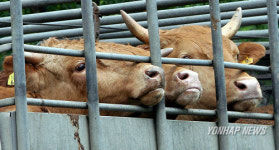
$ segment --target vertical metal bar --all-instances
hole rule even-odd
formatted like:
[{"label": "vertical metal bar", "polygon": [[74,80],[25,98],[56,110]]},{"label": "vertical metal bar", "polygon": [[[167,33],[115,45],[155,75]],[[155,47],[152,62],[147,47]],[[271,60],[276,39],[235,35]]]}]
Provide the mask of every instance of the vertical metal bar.
[{"label": "vertical metal bar", "polygon": [[23,38],[23,30],[22,9],[22,5],[21,1],[17,0],[11,0],[10,3],[10,10],[12,21],[11,19],[12,33],[12,40],[13,60],[13,64],[15,75],[15,93],[16,115],[16,122],[17,144],[17,149],[20,150],[26,150],[30,149],[29,135],[28,124],[27,108],[26,87],[25,65],[24,51],[23,47],[24,43]]},{"label": "vertical metal bar", "polygon": [[[161,57],[160,50],[160,42],[159,31],[158,22],[157,9],[156,0],[148,0],[146,1],[147,15],[148,26],[149,40],[151,52],[151,62],[152,64],[157,66],[162,67]],[[165,103],[165,99],[163,98],[161,102],[157,105],[155,107],[156,114],[155,123],[156,131],[157,149],[160,150],[167,150],[172,149],[172,147],[170,143],[170,140],[168,140],[168,133],[169,135],[168,128],[169,130],[168,125],[166,119]]]},{"label": "vertical metal bar", "polygon": [[275,123],[274,128],[274,136],[275,148],[278,150],[279,148],[279,58],[279,46],[278,27],[278,22],[276,4],[276,0],[267,0],[268,16],[268,24],[269,36],[270,54],[271,68],[272,82],[272,86],[274,102],[274,119]]},{"label": "vertical metal bar", "polygon": [[[217,102],[217,106],[218,126],[220,127],[224,127],[228,126],[227,104],[226,97],[226,91],[225,78],[223,52],[222,43],[221,22],[220,15],[219,0],[209,0],[210,5],[211,25],[212,36],[213,52],[214,57],[213,59],[213,63],[215,78],[216,96]],[[219,149],[222,150],[227,150],[230,148],[229,143],[229,137],[225,135],[219,135],[218,139]]]},{"label": "vertical metal bar", "polygon": [[87,87],[87,91],[89,115],[89,128],[90,144],[90,148],[95,150],[99,150],[101,149],[101,145],[103,145],[102,140],[100,124],[99,100],[98,91],[97,76],[97,72],[95,44],[95,35],[94,30],[93,15],[93,10],[92,1],[90,0],[83,0],[81,1],[82,13],[83,33],[84,39],[84,43],[86,70]]}]

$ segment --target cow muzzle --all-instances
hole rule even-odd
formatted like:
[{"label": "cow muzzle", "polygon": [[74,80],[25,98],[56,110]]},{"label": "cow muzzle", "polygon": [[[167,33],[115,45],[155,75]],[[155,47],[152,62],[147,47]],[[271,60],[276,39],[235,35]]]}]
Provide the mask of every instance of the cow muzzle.
[{"label": "cow muzzle", "polygon": [[244,77],[246,78],[241,78],[233,82],[234,86],[234,87],[236,90],[235,96],[236,96],[233,101],[229,104],[229,109],[239,111],[248,111],[253,109],[254,108],[261,102],[262,98],[262,92],[260,86],[260,85],[257,79],[253,77]]},{"label": "cow muzzle", "polygon": [[182,106],[186,106],[187,105],[195,102],[200,99],[200,98],[202,91],[202,87],[197,73],[190,70],[184,70],[182,71],[177,73],[176,78],[181,89],[185,89],[183,90],[182,90],[176,100],[176,103]]},{"label": "cow muzzle", "polygon": [[160,102],[164,95],[165,81],[164,72],[162,68],[156,66],[150,65],[144,71],[144,75],[146,87],[142,93],[143,93],[140,99],[141,103],[148,106],[152,106],[155,105]]}]

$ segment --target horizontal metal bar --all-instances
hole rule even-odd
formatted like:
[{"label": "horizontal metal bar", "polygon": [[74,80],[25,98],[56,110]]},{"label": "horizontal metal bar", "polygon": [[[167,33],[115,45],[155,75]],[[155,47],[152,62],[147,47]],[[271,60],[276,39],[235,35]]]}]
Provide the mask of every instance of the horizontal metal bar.
[{"label": "horizontal metal bar", "polygon": [[0,45],[0,53],[12,50],[12,45],[13,44],[10,43],[6,44]]},{"label": "horizontal metal bar", "polygon": [[0,102],[0,107],[8,106],[13,105],[15,105],[15,98],[13,97],[9,98],[1,99]]},{"label": "horizontal metal bar", "polygon": [[[61,20],[81,18],[81,12],[80,8],[76,9],[64,10],[52,12],[47,12],[35,14],[23,15],[24,22],[45,22]],[[177,9],[165,10],[158,11],[158,16],[160,19],[167,18],[197,15],[204,14],[209,14],[208,4],[204,6],[197,6],[189,8],[181,8]],[[128,12],[135,12],[135,10],[145,10],[144,2],[129,2],[127,3],[123,3],[100,6],[99,7],[101,15],[108,15],[114,13],[119,13],[119,9],[123,9]],[[254,8],[265,7],[265,1],[262,0],[258,1],[237,2],[227,3],[220,4],[221,11],[234,11],[237,7],[241,7],[244,9],[249,9]],[[123,22],[122,18],[119,14],[118,16],[108,17],[104,17],[101,21],[102,25],[119,23]],[[189,1],[185,2],[179,0],[172,3],[158,2],[158,7],[167,5],[170,6],[183,5],[202,2],[203,1]],[[38,6],[45,2],[52,3],[56,1],[33,1],[24,1],[23,4],[27,2],[26,7],[33,5]],[[135,17],[136,20],[146,20],[146,15],[143,15],[143,13],[139,13],[137,14],[131,14],[132,17]],[[0,10],[4,8],[6,9],[9,3],[10,2],[2,2],[0,6]],[[0,18],[0,22],[9,22],[11,18],[7,17],[2,17],[4,18]],[[71,2],[76,0],[64,0],[62,2],[56,0],[57,5],[59,3],[66,3],[67,1]],[[243,10],[243,16],[249,16],[249,13],[245,14],[250,10]],[[141,9],[137,3],[140,3]],[[132,8],[136,5],[136,9]],[[263,12],[261,10],[257,10],[260,12]]]},{"label": "horizontal metal bar", "polygon": [[73,56],[80,57],[84,57],[84,51],[80,51],[76,50],[68,49],[57,48],[51,47],[37,46],[24,44],[24,50],[29,52],[44,53],[52,54],[63,55]]},{"label": "horizontal metal bar", "polygon": [[[55,107],[72,108],[87,109],[87,103],[85,102],[77,102],[69,101],[55,100],[39,99],[27,98],[27,101],[28,105],[44,106]],[[100,110],[107,111],[123,111],[132,112],[149,113],[153,111],[153,108],[151,107],[136,106],[132,105],[114,104],[100,103]],[[193,109],[182,109],[170,107],[166,107],[166,113],[170,115],[191,115],[212,116],[216,116],[216,112],[215,110]],[[231,118],[242,118],[259,119],[272,120],[274,115],[270,114],[258,113],[248,113],[242,112],[228,111],[228,117]],[[0,107],[8,106],[10,105],[14,105],[15,101],[14,102],[14,97],[12,98],[8,98],[0,100]]]},{"label": "horizontal metal bar", "polygon": [[[232,15],[237,7],[242,7],[243,11],[243,17],[253,16],[260,15],[266,15],[267,13],[267,9],[265,8],[258,8],[261,7],[266,7],[265,2],[261,1],[260,3],[248,1],[249,2],[238,2],[226,3],[220,4],[221,8],[221,18],[224,19],[228,19],[232,17]],[[211,19],[207,17],[209,13],[209,8],[208,4],[203,6],[197,6],[184,8],[180,8],[163,10],[159,10],[158,13],[158,18],[161,19],[167,18],[186,17],[187,19],[188,20],[192,20],[189,18],[197,19],[201,20],[201,18],[208,18],[205,20],[207,20]],[[102,18],[101,23],[101,25],[108,25],[112,24],[123,23],[123,20],[120,14],[115,16],[109,16]],[[146,12],[142,12],[138,13],[133,13],[129,14],[131,17],[138,21],[142,21],[146,20]],[[227,11],[233,11],[231,12],[225,12]],[[227,8],[228,5],[232,5],[228,7]],[[279,8],[278,6],[277,9]],[[254,9],[249,9],[252,8]]]},{"label": "horizontal metal bar", "polygon": [[270,67],[262,66],[255,65],[251,65],[236,63],[228,62],[224,62],[225,69],[226,68],[230,68],[244,70],[250,71],[254,71],[269,72],[270,71]]},{"label": "horizontal metal bar", "polygon": [[[268,38],[268,30],[266,29],[262,30],[255,30],[243,31],[239,31],[234,35],[232,39],[235,40],[235,39],[239,39],[256,38]],[[133,37],[133,36],[130,31],[123,31],[121,32],[115,32],[103,34],[100,35],[100,39],[109,39],[120,38],[124,38]]]},{"label": "horizontal metal bar", "polygon": [[[76,2],[80,2],[80,0],[24,0],[26,1],[22,1],[22,8],[39,7],[51,5],[54,5],[67,3]],[[0,2],[0,11],[6,11],[10,9],[10,2]]]},{"label": "horizontal metal bar", "polygon": [[[39,41],[43,39],[45,39],[49,37],[69,37],[82,36],[82,28],[77,28],[75,29],[59,30],[57,31],[45,32],[29,34],[24,35],[24,42],[30,42]],[[101,29],[100,31],[101,35],[101,39],[108,38],[110,38],[110,36],[113,36],[113,38],[121,38],[122,32],[120,32],[119,31],[119,29],[127,29],[126,25],[122,24],[117,24],[115,25],[105,26],[110,28],[113,27],[113,29]],[[255,16],[257,17],[253,17],[243,18],[242,22],[242,26],[260,24],[266,24],[267,22],[267,16]],[[159,22],[160,26],[164,26],[160,29],[171,29],[179,27],[183,26],[181,25],[173,25],[175,24],[185,20],[185,19],[181,18],[181,19],[177,18],[171,19],[159,20]],[[11,42],[11,38],[9,35],[8,37],[0,38],[0,44],[10,43]],[[197,23],[193,23],[193,25],[205,25],[210,26],[210,22],[201,22]],[[132,36],[127,30],[123,35],[124,35],[124,37]],[[111,34],[106,36],[101,34],[107,33],[111,33],[112,32],[118,32],[120,33],[116,33],[116,35]],[[144,22],[140,22],[138,23],[145,27],[147,26],[147,22],[145,21]],[[222,20],[220,24],[224,25],[230,20]],[[171,25],[173,26],[165,26],[166,25]],[[279,18],[279,14],[277,17]]]},{"label": "horizontal metal bar", "polygon": [[268,35],[268,30],[266,29],[262,30],[256,30],[242,31],[238,31],[234,36],[232,39],[242,39],[246,38],[244,39],[251,38],[269,38]]},{"label": "horizontal metal bar", "polygon": [[[35,33],[49,31],[60,30],[64,29],[81,28],[82,26],[82,19],[74,19],[72,20],[58,21],[54,22],[40,23],[24,23],[28,25],[24,25],[23,28],[25,34],[30,33]],[[11,27],[2,27],[0,30],[1,36],[5,36],[10,35],[11,31]]]},{"label": "horizontal metal bar", "polygon": [[[75,50],[67,49],[55,48],[49,47],[37,46],[29,45],[25,44],[24,47],[25,51],[41,53],[45,53],[61,55],[67,55],[79,57],[83,57],[84,56],[84,52]],[[96,52],[96,55],[98,59],[108,59],[125,61],[144,62],[150,62],[150,57],[145,56],[129,55],[122,54],[108,53]],[[208,66],[212,66],[212,60],[207,60],[189,59],[169,58],[163,57],[162,59],[162,63],[167,64],[191,65]],[[228,62],[224,62],[225,67],[230,68],[245,70],[252,70],[261,71],[265,72],[270,71],[270,68],[265,66],[249,65],[236,63]]]},{"label": "horizontal metal bar", "polygon": [[274,119],[274,115],[272,114],[256,113],[246,113],[242,112],[228,111],[228,114],[229,118],[240,118],[259,119],[271,120]]},{"label": "horizontal metal bar", "polygon": [[[127,44],[135,46],[143,44],[145,43],[143,43],[136,38],[134,37],[130,37],[132,38],[126,38],[110,39],[104,39],[100,41],[107,42],[113,42],[123,44]],[[256,42],[262,45],[267,49],[269,49],[269,43],[267,42]],[[242,43],[236,42],[237,46],[238,45]]]},{"label": "horizontal metal bar", "polygon": [[[44,39],[46,39],[50,37],[71,37],[82,36],[83,29],[82,28],[78,28],[76,29],[72,29],[62,30],[46,32],[36,33],[30,34],[26,34],[22,37],[24,37],[24,42],[26,43],[31,42],[40,41]],[[0,38],[0,44],[10,43],[11,42],[11,38],[10,36],[8,37]]]},{"label": "horizontal metal bar", "polygon": [[[72,108],[87,109],[87,102],[78,102],[70,101],[54,100],[38,99],[28,98],[28,104],[31,105],[44,106],[55,107]],[[138,112],[152,112],[154,108],[150,107],[136,106],[132,105],[114,104],[101,103],[99,104],[100,110],[107,111],[119,111]],[[1,104],[0,106],[2,106]]]},{"label": "horizontal metal bar", "polygon": [[[48,25],[36,25],[36,23],[33,24],[35,25],[24,25],[24,32],[25,34],[30,33],[35,33],[40,32],[57,30],[73,28],[78,28],[82,26],[82,24],[81,19],[77,19],[73,20],[62,21],[43,23]],[[178,12],[181,11],[185,12],[184,9],[191,10],[196,7],[191,7],[191,8],[187,8],[172,9],[158,11],[158,15],[159,15],[161,11],[164,11],[161,16],[163,16],[160,19],[166,18],[166,14],[169,18],[173,18],[175,17],[177,21],[172,21],[171,20],[172,24],[176,24],[182,21],[186,24],[205,21],[209,21],[211,19],[210,18],[209,14],[197,15],[193,15],[197,13],[192,14],[192,16],[185,17],[185,15],[181,17],[177,15],[177,14],[181,14]],[[101,21],[101,25],[108,25],[119,23],[123,23],[123,20],[121,15],[114,16],[116,15],[113,16],[106,16],[102,17]],[[267,8],[257,8],[259,9],[255,9],[243,10],[243,17],[252,16],[262,15],[266,15],[267,13]],[[144,13],[128,14],[131,16],[136,20],[146,20],[146,12],[142,12]],[[11,27],[7,27],[3,28],[0,28],[0,32],[2,36],[5,36],[10,35],[11,29]],[[225,12],[221,13],[221,18],[224,19],[230,19],[234,13],[236,11],[231,11],[233,12]],[[103,32],[101,28],[101,33],[105,32],[104,31]],[[168,14],[175,14],[173,15],[167,15]],[[279,11],[279,6],[278,9]]]},{"label": "horizontal metal bar", "polygon": [[[119,10],[124,10],[127,12],[133,12],[146,10],[146,2],[144,1],[135,1],[133,2],[129,2],[114,4],[109,5],[99,6],[100,12],[102,15],[106,15],[115,14],[119,13]],[[159,8],[164,8],[176,6],[181,6],[191,4],[203,3],[205,1],[201,0],[189,0],[185,1],[177,0],[168,1],[164,0],[160,0],[156,1],[158,9]]]},{"label": "horizontal metal bar", "polygon": [[[63,20],[72,19],[76,19],[81,18],[81,10],[79,7],[78,9],[60,10],[62,11],[46,12],[42,13],[34,14],[23,15],[23,21],[26,22],[45,22]],[[138,1],[134,2],[130,2],[114,4],[109,5],[99,6],[100,14],[104,15],[108,15],[112,14],[119,13],[119,10],[124,10],[128,12],[133,12],[141,10],[145,10],[145,2],[143,1]],[[193,4],[203,2],[203,0],[191,0],[185,1],[177,0],[174,0],[170,1],[157,1],[157,7],[162,8],[174,6],[178,6],[182,5]],[[8,17],[2,17],[3,18],[0,18],[1,27],[8,26],[10,25],[6,23],[5,24],[2,22],[10,22],[12,18]]]}]

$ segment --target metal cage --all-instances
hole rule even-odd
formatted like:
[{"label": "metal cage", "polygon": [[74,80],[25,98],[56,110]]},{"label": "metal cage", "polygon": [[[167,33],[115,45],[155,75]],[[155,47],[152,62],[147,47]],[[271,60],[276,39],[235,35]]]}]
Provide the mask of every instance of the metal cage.
[{"label": "metal cage", "polygon": [[[165,10],[156,10],[160,8],[192,4],[204,2],[204,0],[183,1],[179,0],[170,1],[156,0],[137,1],[118,4],[100,6],[100,14],[105,15],[119,13],[120,8],[130,12],[141,11],[146,9],[147,13],[135,13],[131,15],[143,25],[149,27],[151,57],[113,54],[95,52],[94,46],[95,42],[94,27],[92,14],[93,9],[91,0],[81,0],[81,9],[75,9],[26,15],[22,15],[22,8],[41,6],[63,3],[76,2],[76,0],[51,1],[43,0],[39,1],[33,0],[24,1],[12,0],[8,2],[0,2],[0,11],[5,11],[10,9],[11,17],[0,17],[0,45],[0,52],[13,50],[15,79],[15,97],[1,100],[0,106],[16,105],[16,112],[6,113],[0,113],[0,130],[1,144],[0,148],[5,149],[115,149],[218,149],[226,150],[231,149],[279,149],[278,94],[279,55],[278,40],[278,0],[253,0],[219,4],[219,0],[210,0],[208,5]],[[98,103],[98,91],[96,73],[96,64],[86,63],[87,76],[88,102],[75,102],[26,98],[26,89],[23,51],[85,57],[87,62],[96,62],[96,58],[101,59],[111,59],[125,61],[150,62],[154,65],[160,66],[164,63],[189,65],[214,66],[217,96],[217,110],[183,109],[165,107],[164,100],[155,107],[151,108],[114,104]],[[266,72],[271,74],[274,105],[274,115],[268,114],[235,112],[227,111],[226,105],[224,67],[255,71]],[[235,35],[235,39],[260,37],[269,38],[269,42],[260,42],[269,49],[271,66],[247,65],[228,62],[223,62],[223,54],[218,52],[222,51],[221,25],[225,24],[232,15],[232,11],[238,7],[242,7],[244,17],[242,25],[268,23],[268,30],[256,31],[240,31]],[[217,24],[217,29],[212,31],[214,55],[214,60],[190,60],[171,58],[161,58],[159,54],[159,42],[158,25],[164,29],[174,28],[186,23],[191,23],[203,25]],[[266,125],[267,131],[266,136],[216,135],[208,135],[208,127],[217,126],[224,127],[236,125],[228,122],[228,118],[243,118],[274,119],[275,123],[274,128]],[[123,43],[129,43],[133,45],[141,44],[129,32],[122,22],[120,14],[111,16],[104,16],[101,20],[100,38],[105,41]],[[45,38],[58,35],[62,37],[71,37],[82,36],[85,40],[85,50],[81,51],[37,46],[23,43],[28,42],[39,41]],[[79,126],[73,126],[69,120],[72,116],[64,114],[44,114],[27,112],[27,105],[33,105],[63,107],[89,109],[88,117],[80,115],[77,120]],[[101,117],[98,110],[148,112],[156,111],[156,117],[152,119],[148,118]],[[213,116],[218,116],[218,122],[199,122],[166,120],[166,114],[183,114]],[[48,23],[31,24],[35,21],[48,21]],[[188,15],[187,20],[180,17]],[[243,127],[252,125],[237,125]],[[214,18],[210,23],[209,18]]]}]

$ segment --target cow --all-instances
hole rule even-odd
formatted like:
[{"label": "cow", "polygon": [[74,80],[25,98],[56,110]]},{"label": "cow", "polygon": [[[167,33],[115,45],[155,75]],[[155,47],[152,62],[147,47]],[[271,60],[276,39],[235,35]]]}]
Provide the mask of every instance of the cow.
[{"label": "cow", "polygon": [[[195,25],[185,25],[180,27],[168,30],[159,30],[160,42],[160,47],[165,48],[172,47],[173,51],[166,57],[188,59],[198,59],[213,60],[213,53],[211,31],[210,27]],[[259,83],[256,78],[252,77],[245,72],[237,69],[231,69],[225,68],[225,78],[227,102],[228,110],[239,111],[246,111],[254,109],[261,101],[262,97],[261,89]],[[256,43],[247,42],[243,43],[238,46],[231,40],[232,37],[237,31],[240,26],[242,15],[241,8],[238,8],[232,18],[222,29],[222,37],[224,61],[237,63],[256,64],[265,54],[265,47]],[[198,72],[203,89],[204,89],[200,99],[197,103],[187,106],[187,108],[208,109],[216,109],[216,97],[214,77],[214,72],[212,67],[198,66],[191,66],[192,70]],[[144,43],[148,45],[149,43],[148,30],[140,25],[122,10],[121,12],[124,22],[132,34]],[[212,118],[195,116],[180,116],[176,119],[195,120],[216,120]]]},{"label": "cow", "polygon": [[[164,65],[169,71],[164,74],[161,68],[145,63],[111,60],[97,59],[97,72],[99,95],[99,99],[101,103],[127,104],[152,106],[158,103],[164,95],[164,87],[166,92],[166,96],[169,102],[173,101],[179,105],[186,105],[191,102],[198,100],[202,91],[201,85],[198,79],[198,74],[194,72],[175,65]],[[28,91],[33,91],[39,98],[75,101],[86,101],[87,97],[86,90],[85,63],[85,59],[81,57],[62,56],[56,55],[25,52],[26,83]],[[126,45],[111,43],[105,43],[97,42],[95,46],[97,52],[116,53],[124,54],[149,56],[149,52],[144,51],[141,49]],[[82,50],[84,43],[84,39],[67,40],[59,40],[55,38],[50,38],[42,43],[41,46],[53,47],[69,49]],[[5,57],[3,65],[4,71],[8,74],[13,73],[12,56]],[[125,112],[114,112],[102,111],[100,115],[133,116],[133,113]],[[56,109],[48,107],[51,112],[60,113],[72,113],[68,109],[62,108]],[[78,110],[73,113],[87,114],[87,110]],[[168,88],[165,88],[164,80],[166,75],[166,84]]]}]

